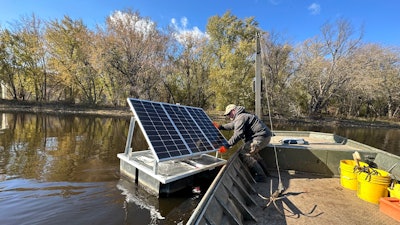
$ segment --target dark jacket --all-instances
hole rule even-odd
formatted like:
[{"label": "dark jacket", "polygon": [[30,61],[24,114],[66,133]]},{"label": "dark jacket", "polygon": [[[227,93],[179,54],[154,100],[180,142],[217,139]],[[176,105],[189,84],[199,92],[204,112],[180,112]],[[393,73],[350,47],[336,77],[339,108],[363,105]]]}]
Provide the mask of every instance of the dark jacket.
[{"label": "dark jacket", "polygon": [[273,136],[269,128],[255,115],[246,112],[244,106],[237,106],[235,109],[236,113],[233,121],[225,125],[221,125],[221,130],[234,130],[233,136],[229,139],[228,143],[231,147],[241,140],[244,139],[245,142],[250,141],[257,137],[266,137]]}]

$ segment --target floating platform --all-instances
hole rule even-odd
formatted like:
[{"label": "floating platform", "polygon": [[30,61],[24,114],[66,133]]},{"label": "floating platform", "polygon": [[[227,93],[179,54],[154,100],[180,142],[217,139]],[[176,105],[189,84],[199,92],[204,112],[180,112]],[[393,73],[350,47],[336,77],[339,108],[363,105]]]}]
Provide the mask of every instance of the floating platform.
[{"label": "floating platform", "polygon": [[125,152],[117,155],[120,160],[120,170],[121,174],[126,176],[139,185],[144,187],[150,192],[160,195],[169,195],[184,189],[197,187],[196,182],[200,184],[212,181],[218,172],[218,168],[222,167],[227,161],[214,156],[210,154],[213,154],[217,156],[219,147],[225,146],[227,142],[225,138],[213,124],[211,120],[202,108],[186,106],[129,98],[127,100],[133,113],[131,120],[126,143]]},{"label": "floating platform", "polygon": [[150,150],[142,151],[132,152],[129,154],[121,153],[117,155],[120,160],[120,170],[121,174],[127,177],[132,181],[147,189],[150,192],[159,196],[166,196],[182,190],[186,188],[194,187],[196,179],[200,178],[203,179],[208,177],[212,181],[219,170],[227,161],[208,154],[204,154],[191,158],[180,160],[171,160],[157,163],[155,158]]}]

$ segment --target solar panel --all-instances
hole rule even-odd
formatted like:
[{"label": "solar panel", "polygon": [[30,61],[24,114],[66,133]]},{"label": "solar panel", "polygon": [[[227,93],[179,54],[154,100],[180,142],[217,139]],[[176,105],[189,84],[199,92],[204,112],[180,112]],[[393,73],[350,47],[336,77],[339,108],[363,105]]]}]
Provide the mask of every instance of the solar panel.
[{"label": "solar panel", "polygon": [[227,142],[223,135],[214,127],[211,120],[202,108],[165,103],[142,100],[132,98],[128,98],[128,102],[148,143],[150,150],[152,150],[159,162],[173,159],[190,157],[206,153],[217,151],[220,146]]}]

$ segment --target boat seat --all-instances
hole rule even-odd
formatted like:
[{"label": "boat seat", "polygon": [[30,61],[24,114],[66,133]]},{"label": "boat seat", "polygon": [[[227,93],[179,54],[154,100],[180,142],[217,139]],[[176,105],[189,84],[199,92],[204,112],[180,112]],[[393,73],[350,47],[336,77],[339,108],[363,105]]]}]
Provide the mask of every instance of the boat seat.
[{"label": "boat seat", "polygon": [[393,157],[393,155],[391,155],[383,153],[378,153],[375,158],[374,161],[378,166],[379,164],[379,169],[380,169],[390,172],[395,179],[399,180],[400,178],[400,157]]}]

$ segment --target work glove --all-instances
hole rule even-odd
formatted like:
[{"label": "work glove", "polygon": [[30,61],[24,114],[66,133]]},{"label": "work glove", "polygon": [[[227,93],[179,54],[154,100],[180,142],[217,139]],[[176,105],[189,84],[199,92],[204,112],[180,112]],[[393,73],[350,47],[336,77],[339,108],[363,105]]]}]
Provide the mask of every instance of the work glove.
[{"label": "work glove", "polygon": [[218,152],[222,154],[226,153],[227,149],[225,146],[221,146],[218,150]]},{"label": "work glove", "polygon": [[230,147],[231,146],[227,143],[223,143],[225,144],[218,148],[219,153],[224,154],[222,153],[226,153],[226,152]]},{"label": "work glove", "polygon": [[218,124],[218,123],[214,121],[213,124],[215,127],[216,128],[219,130],[220,130],[222,126]]}]

